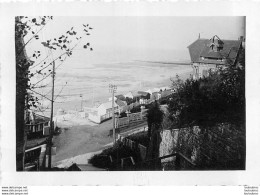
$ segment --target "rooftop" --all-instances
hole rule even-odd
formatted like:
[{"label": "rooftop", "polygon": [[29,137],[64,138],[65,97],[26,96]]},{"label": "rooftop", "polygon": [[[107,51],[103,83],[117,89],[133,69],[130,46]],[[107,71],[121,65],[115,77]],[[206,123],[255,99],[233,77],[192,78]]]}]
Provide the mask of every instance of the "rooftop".
[{"label": "rooftop", "polygon": [[[112,102],[110,101],[108,102],[106,102],[99,105],[99,107],[102,106],[106,109],[108,109],[112,108]],[[114,107],[117,107],[118,106],[116,102],[114,105]]]},{"label": "rooftop", "polygon": [[216,36],[215,36],[211,39],[198,39],[190,45],[188,47],[190,53],[191,61],[194,62],[199,62],[219,64],[227,64],[227,62],[222,60],[221,62],[221,59],[228,59],[233,63],[234,63],[237,57],[237,55],[241,45],[242,45],[242,41],[240,40],[221,40]]}]

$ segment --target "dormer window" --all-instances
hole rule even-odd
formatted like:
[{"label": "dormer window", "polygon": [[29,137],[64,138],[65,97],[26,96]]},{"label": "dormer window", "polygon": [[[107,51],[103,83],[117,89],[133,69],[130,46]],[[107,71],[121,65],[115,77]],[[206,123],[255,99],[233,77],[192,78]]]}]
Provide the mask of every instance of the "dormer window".
[{"label": "dormer window", "polygon": [[224,43],[221,39],[220,41],[220,38],[216,35],[214,36],[209,40],[211,40],[211,44],[210,42],[209,47],[210,47],[212,51],[217,52],[221,51],[223,48]]}]

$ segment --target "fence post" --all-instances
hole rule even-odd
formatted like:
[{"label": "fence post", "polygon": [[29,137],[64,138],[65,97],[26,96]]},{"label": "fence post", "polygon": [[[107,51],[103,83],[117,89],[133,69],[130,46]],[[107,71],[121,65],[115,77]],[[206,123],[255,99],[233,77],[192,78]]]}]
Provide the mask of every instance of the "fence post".
[{"label": "fence post", "polygon": [[128,120],[128,125],[127,126],[131,125],[130,124],[130,113],[132,112],[128,111],[126,112]]},{"label": "fence post", "polygon": [[119,116],[116,112],[115,117],[115,128],[118,128],[119,126]]},{"label": "fence post", "polygon": [[143,119],[144,115],[143,117],[145,107],[143,106],[141,106],[141,120],[143,120]]}]

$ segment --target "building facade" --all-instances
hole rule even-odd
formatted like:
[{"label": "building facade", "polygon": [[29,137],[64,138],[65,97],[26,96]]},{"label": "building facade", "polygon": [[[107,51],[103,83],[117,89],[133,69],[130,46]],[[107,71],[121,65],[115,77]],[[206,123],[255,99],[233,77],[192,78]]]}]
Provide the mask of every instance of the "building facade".
[{"label": "building facade", "polygon": [[193,68],[193,79],[198,79],[209,75],[209,70],[213,71],[220,67],[236,65],[238,58],[240,52],[242,48],[242,44],[245,38],[241,37],[237,40],[222,40],[216,35],[209,39],[203,39],[199,38],[194,42],[190,45],[188,47],[190,55],[192,68]]}]

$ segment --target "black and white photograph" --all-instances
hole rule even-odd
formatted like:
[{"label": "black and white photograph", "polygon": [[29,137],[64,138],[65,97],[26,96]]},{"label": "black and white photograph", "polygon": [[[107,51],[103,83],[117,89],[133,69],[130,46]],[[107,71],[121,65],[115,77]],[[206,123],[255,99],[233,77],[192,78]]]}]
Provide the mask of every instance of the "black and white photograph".
[{"label": "black and white photograph", "polygon": [[15,16],[16,87],[16,171],[148,171],[217,170],[245,170],[246,151],[245,88],[245,46],[246,42],[245,31],[245,17],[105,17]]},{"label": "black and white photograph", "polygon": [[[175,186],[240,186],[239,190],[245,191],[252,186],[259,186],[260,155],[258,151],[260,140],[259,128],[260,102],[259,94],[260,82],[260,48],[258,12],[260,4],[251,2],[147,2],[54,2],[1,3],[0,12],[0,61],[1,65],[0,114],[0,171],[1,185],[8,187],[18,187],[32,194],[27,186]],[[36,189],[41,195],[46,192]],[[216,190],[213,190],[215,194],[222,194]],[[163,189],[157,193],[163,193]]]}]

